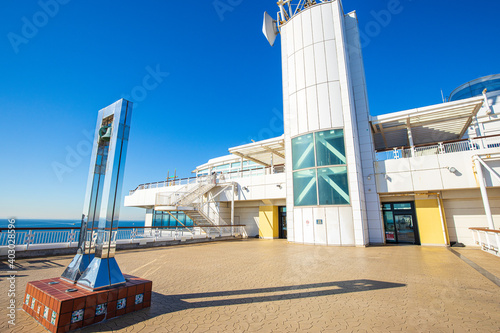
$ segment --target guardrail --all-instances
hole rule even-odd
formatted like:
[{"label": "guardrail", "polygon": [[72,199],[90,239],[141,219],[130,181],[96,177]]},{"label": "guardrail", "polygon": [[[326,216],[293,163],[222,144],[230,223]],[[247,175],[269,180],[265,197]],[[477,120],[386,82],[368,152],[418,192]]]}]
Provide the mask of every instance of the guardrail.
[{"label": "guardrail", "polygon": [[405,158],[434,155],[480,150],[492,148],[500,148],[500,135],[494,135],[492,136],[488,136],[469,139],[441,142],[436,144],[422,145],[416,146],[413,148],[403,147],[377,152],[377,161],[381,161]]},{"label": "guardrail", "polygon": [[[217,173],[217,183],[223,183],[228,182],[234,179],[265,175],[284,173],[285,171],[285,165],[278,165],[271,168],[272,167],[262,168],[254,168],[240,171],[222,172]],[[139,185],[136,189],[129,191],[129,195],[133,195],[136,190],[151,189],[162,188],[166,187],[182,185],[187,185],[196,184],[200,182],[203,182],[208,175],[203,176],[179,179],[180,180],[173,180],[149,183]]]},{"label": "guardrail", "polygon": [[496,230],[487,228],[470,228],[473,234],[473,240],[475,244],[480,246],[484,251],[500,256],[500,249],[499,251],[500,243],[500,230]]},{"label": "guardrail", "polygon": [[[116,244],[138,244],[142,245],[150,242],[187,240],[191,239],[210,238],[214,239],[220,237],[239,236],[246,237],[245,225],[218,225],[216,226],[206,226],[200,227],[196,226],[176,227],[123,227],[118,229],[116,239]],[[15,246],[15,250],[19,252],[25,251],[51,249],[76,248],[78,245],[80,230],[73,228],[16,228],[15,237],[15,244],[10,244]],[[8,228],[0,228],[0,254],[3,254],[9,247],[9,237]],[[209,228],[208,232],[201,230]],[[214,232],[210,231],[210,228],[214,228]]]}]

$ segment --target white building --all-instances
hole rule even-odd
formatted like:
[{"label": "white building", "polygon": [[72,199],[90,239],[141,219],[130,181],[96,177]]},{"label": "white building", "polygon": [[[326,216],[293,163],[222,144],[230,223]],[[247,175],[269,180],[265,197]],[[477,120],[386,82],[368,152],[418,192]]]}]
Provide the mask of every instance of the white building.
[{"label": "white building", "polygon": [[286,1],[278,16],[282,45],[284,116],[284,136],[228,149],[230,155],[213,159],[195,169],[196,177],[189,179],[141,185],[126,197],[124,205],[146,208],[146,225],[158,226],[194,224],[209,233],[212,225],[244,225],[248,235],[264,238],[287,238],[289,242],[341,246],[365,246],[370,244],[405,243],[428,245],[449,245],[451,241],[473,246],[471,227],[500,227],[500,158],[500,123],[497,116],[500,111],[500,75],[483,78],[463,85],[454,91],[447,103],[372,117],[370,115],[356,13],[344,14],[340,0],[302,1],[288,8]]}]

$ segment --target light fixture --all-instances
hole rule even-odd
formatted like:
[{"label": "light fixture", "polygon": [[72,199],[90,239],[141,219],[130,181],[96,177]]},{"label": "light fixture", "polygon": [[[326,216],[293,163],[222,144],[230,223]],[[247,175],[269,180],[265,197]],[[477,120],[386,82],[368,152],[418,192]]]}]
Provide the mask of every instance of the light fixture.
[{"label": "light fixture", "polygon": [[385,175],[385,180],[390,180],[390,178],[388,174]]},{"label": "light fixture", "polygon": [[371,175],[368,175],[367,177],[367,181],[368,179],[370,181],[371,179]]},{"label": "light fixture", "polygon": [[448,167],[449,172],[454,174],[455,173],[457,172],[457,169],[453,167]]},{"label": "light fixture", "polygon": [[281,184],[277,184],[276,187],[278,187],[280,190],[282,187],[282,185]]},{"label": "light fixture", "polygon": [[247,191],[248,191],[248,187],[246,186],[244,186],[240,189]]}]

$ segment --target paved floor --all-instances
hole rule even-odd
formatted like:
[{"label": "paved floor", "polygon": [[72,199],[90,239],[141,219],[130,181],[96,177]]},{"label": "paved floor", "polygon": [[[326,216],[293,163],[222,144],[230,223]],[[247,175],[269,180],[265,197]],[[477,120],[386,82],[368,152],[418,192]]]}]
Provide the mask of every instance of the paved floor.
[{"label": "paved floor", "polygon": [[[357,248],[343,248],[297,245],[280,241],[249,240],[182,246],[136,251],[118,252],[117,259],[124,272],[153,280],[153,293],[151,309],[130,314],[82,330],[82,332],[257,332],[500,332],[500,288],[447,249],[414,246]],[[59,276],[72,258],[58,257],[47,260],[21,260],[17,284],[19,308],[27,281]],[[6,296],[0,296],[1,332],[43,332],[42,327],[21,311],[17,311],[17,324],[13,330],[8,326],[5,314]],[[500,258],[477,250],[464,249],[459,252],[479,264],[498,270]],[[6,293],[7,284],[4,271],[0,277],[1,290]]]}]

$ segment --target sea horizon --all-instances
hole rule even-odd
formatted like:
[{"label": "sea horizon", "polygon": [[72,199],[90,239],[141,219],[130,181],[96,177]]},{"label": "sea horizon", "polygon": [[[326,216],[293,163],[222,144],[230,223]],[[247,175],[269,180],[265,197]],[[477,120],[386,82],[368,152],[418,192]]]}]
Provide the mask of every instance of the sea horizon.
[{"label": "sea horizon", "polygon": [[[67,228],[74,227],[79,229],[81,225],[81,220],[73,219],[24,219],[10,218],[15,220],[15,227],[18,228]],[[140,227],[145,225],[145,221],[131,220],[119,220],[119,226],[126,227]],[[0,219],[0,228],[7,228],[9,224],[10,219],[6,218],[4,219]]]}]

